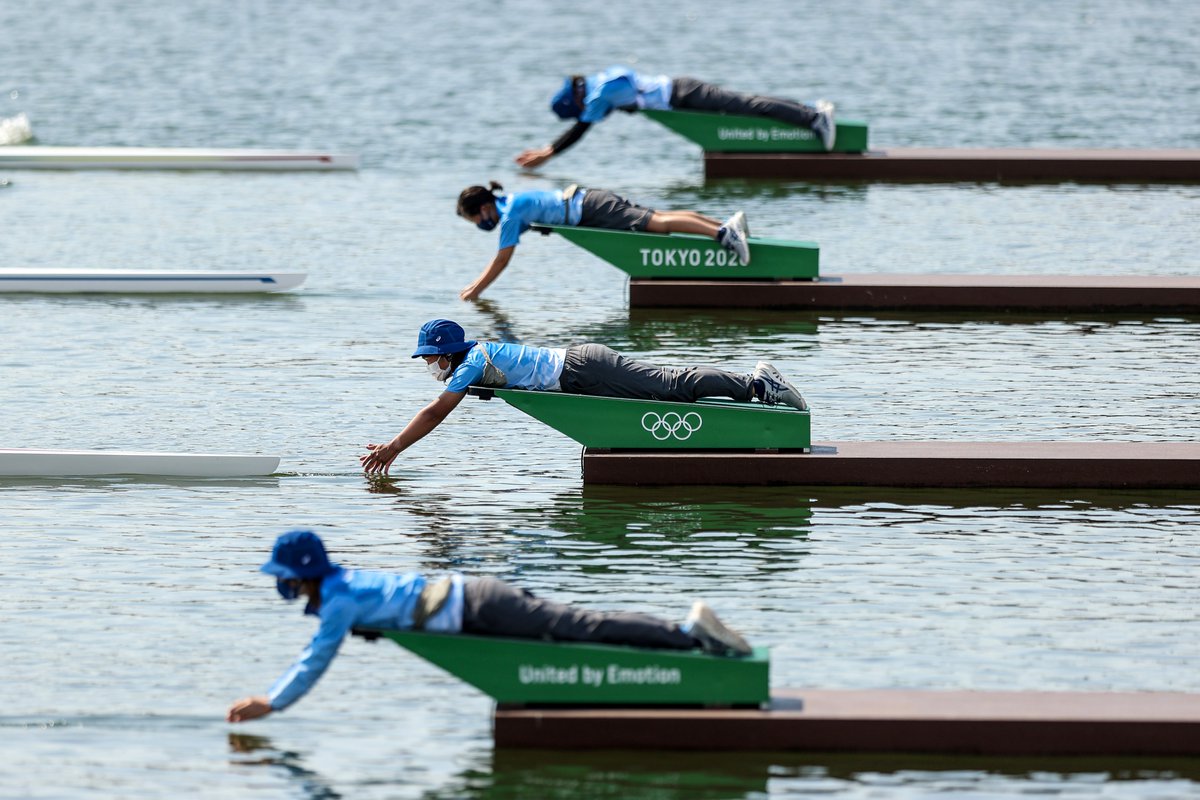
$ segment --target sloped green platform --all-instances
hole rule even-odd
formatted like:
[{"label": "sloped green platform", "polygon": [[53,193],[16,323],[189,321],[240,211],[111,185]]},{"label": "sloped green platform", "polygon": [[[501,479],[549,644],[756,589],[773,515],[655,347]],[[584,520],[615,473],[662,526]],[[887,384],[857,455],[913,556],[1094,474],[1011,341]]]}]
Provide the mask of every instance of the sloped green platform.
[{"label": "sloped green platform", "polygon": [[[642,110],[643,114],[702,147],[707,152],[794,152],[825,153],[820,141],[812,131],[768,118],[689,111]],[[868,149],[868,125],[864,121],[836,120],[837,133],[833,153],[862,153]]]},{"label": "sloped green platform", "polygon": [[604,645],[388,630],[377,632],[504,704],[612,705],[758,706],[769,701],[769,649],[757,648],[752,656],[741,658],[712,656],[696,651],[657,650]]},{"label": "sloped green platform", "polygon": [[575,226],[534,224],[534,229],[546,234],[552,232],[585,249],[637,279],[767,280],[817,279],[819,273],[819,248],[817,243],[776,239],[748,238],[752,263],[743,267],[733,255],[711,238],[692,234],[664,234]]},{"label": "sloped green platform", "polygon": [[602,397],[554,392],[471,387],[469,392],[486,400],[494,395],[588,448],[622,450],[807,450],[811,443],[811,413],[784,407],[711,398],[689,403]]}]

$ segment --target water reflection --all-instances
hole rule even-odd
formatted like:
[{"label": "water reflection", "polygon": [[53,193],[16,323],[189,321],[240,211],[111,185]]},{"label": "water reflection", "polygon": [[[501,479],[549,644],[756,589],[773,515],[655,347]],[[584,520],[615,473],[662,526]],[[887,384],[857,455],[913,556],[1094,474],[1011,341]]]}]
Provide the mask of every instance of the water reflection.
[{"label": "water reflection", "polygon": [[772,343],[788,341],[790,350],[797,347],[796,340],[813,339],[804,346],[815,346],[819,316],[811,312],[765,312],[753,310],[716,311],[685,309],[647,309],[633,308],[624,315],[570,330],[571,341],[592,341],[604,343],[618,350],[640,351],[679,348],[707,350],[713,348],[731,355],[742,353],[747,359],[775,355],[762,348]]},{"label": "water reflection", "polygon": [[723,534],[773,538],[806,535],[812,512],[806,495],[775,489],[753,492],[750,501],[741,491],[714,491],[709,487],[631,487],[585,486],[578,490],[560,493],[548,505],[526,520],[531,528],[538,522],[563,534],[575,535],[597,542],[612,541],[632,535],[652,535],[675,541],[683,541],[698,534]]},{"label": "water reflection", "polygon": [[289,781],[295,784],[303,797],[313,800],[328,800],[344,796],[332,788],[325,777],[305,767],[300,753],[276,748],[268,737],[239,733],[228,733],[229,750],[234,754],[231,763],[238,766],[263,767],[277,769],[285,773]]},{"label": "water reflection", "polygon": [[1022,489],[1018,488],[966,489],[871,487],[811,487],[799,490],[810,493],[810,503],[813,510],[832,509],[859,511],[887,508],[934,513],[950,510],[984,513],[1000,511],[1045,511],[1057,514],[1064,512],[1082,513],[1095,509],[1111,510],[1172,509],[1187,511],[1200,511],[1200,490],[1174,490],[1167,492],[1089,488],[1065,489]]},{"label": "water reflection", "polygon": [[867,199],[871,188],[870,183],[840,182],[823,181],[815,183],[792,180],[754,180],[738,178],[718,179],[705,177],[703,184],[676,182],[665,187],[661,192],[670,205],[683,205],[694,200],[714,203],[729,203],[736,199],[761,200],[774,200],[792,197],[814,197],[822,200],[831,199],[861,202]]},{"label": "water reflection", "polygon": [[510,343],[522,343],[522,337],[517,334],[515,325],[511,319],[500,307],[497,303],[489,299],[478,298],[470,302],[490,321],[488,327],[476,333],[468,333],[480,339]]},{"label": "water reflection", "polygon": [[612,751],[581,753],[548,751],[494,750],[489,763],[463,771],[445,786],[426,793],[425,798],[463,797],[476,799],[613,797],[642,800],[749,798],[771,793],[824,794],[858,797],[878,797],[880,792],[917,797],[935,793],[1075,795],[1090,788],[1095,791],[1108,781],[1137,782],[1147,794],[1175,791],[1190,793],[1200,772],[1200,760],[1175,758],[1033,758],[949,757],[891,754],[833,754],[697,753]]}]

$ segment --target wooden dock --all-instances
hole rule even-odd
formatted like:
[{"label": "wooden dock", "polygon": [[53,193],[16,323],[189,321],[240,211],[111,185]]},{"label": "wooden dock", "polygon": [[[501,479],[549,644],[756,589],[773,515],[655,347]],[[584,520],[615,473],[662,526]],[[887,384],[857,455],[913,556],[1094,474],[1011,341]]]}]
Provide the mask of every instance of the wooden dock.
[{"label": "wooden dock", "polygon": [[1027,756],[1200,756],[1200,695],[1177,693],[1099,693],[866,690],[776,690],[766,709],[592,708],[535,709],[499,705],[494,713],[494,735],[497,748],[858,752],[879,752]]},{"label": "wooden dock", "polygon": [[841,310],[910,310],[917,311],[982,310],[1002,312],[1063,311],[1162,313],[1200,313],[1200,277],[1184,276],[982,275],[946,274],[849,274],[821,276],[818,280],[752,281],[697,280],[631,280],[629,286],[630,307],[727,308]]},{"label": "wooden dock", "polygon": [[810,453],[764,452],[597,451],[586,447],[582,456],[584,484],[629,485],[776,485],[959,488],[1047,488],[1200,489],[1200,443],[1096,442],[969,442],[861,441],[853,442],[813,443]]},{"label": "wooden dock", "polygon": [[1154,183],[1161,182],[1200,182],[1200,149],[977,149],[955,148],[888,148],[859,154],[753,153],[705,152],[705,177],[714,179],[731,178],[829,181],[967,182],[1053,182],[1057,181]]}]

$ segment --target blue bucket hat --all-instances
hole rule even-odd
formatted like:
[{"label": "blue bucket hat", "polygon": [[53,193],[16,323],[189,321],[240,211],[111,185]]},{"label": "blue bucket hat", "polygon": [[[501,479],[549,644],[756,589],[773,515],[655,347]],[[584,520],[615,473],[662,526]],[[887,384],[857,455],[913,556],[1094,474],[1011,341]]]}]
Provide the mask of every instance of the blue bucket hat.
[{"label": "blue bucket hat", "polygon": [[322,578],[339,571],[340,567],[330,562],[321,539],[312,530],[298,529],[284,533],[277,538],[272,553],[271,559],[260,567],[260,571],[274,576],[280,581],[286,580]]},{"label": "blue bucket hat", "polygon": [[463,328],[455,322],[444,319],[436,319],[426,322],[421,328],[418,335],[417,347],[411,356],[415,358],[426,355],[448,355],[464,351],[475,345],[476,341],[465,341],[465,334]]},{"label": "blue bucket hat", "polygon": [[561,119],[579,118],[583,110],[575,100],[574,85],[575,75],[565,79],[564,84],[551,100],[551,110]]}]

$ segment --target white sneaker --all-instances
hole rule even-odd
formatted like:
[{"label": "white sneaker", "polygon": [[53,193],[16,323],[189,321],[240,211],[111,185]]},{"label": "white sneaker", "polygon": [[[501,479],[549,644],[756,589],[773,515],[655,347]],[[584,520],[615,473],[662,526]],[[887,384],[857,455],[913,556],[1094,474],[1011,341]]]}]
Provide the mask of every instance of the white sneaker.
[{"label": "white sneaker", "polygon": [[751,235],[748,226],[747,218],[743,211],[738,211],[730,218],[729,222],[740,231],[744,238],[748,240]]},{"label": "white sneaker", "polygon": [[740,228],[735,214],[719,229],[717,240],[725,248],[736,255],[741,265],[746,267],[750,262],[750,253],[745,234]]},{"label": "white sneaker", "polygon": [[752,655],[753,650],[743,637],[723,624],[709,606],[704,601],[695,601],[682,628],[701,643],[703,650],[708,653],[723,655],[730,651],[740,656]]},{"label": "white sneaker", "polygon": [[836,138],[836,124],[834,120],[834,104],[827,100],[817,100],[814,106],[818,114],[812,125],[812,129],[820,138],[826,152],[832,151]]},{"label": "white sneaker", "polygon": [[799,390],[784,378],[777,368],[765,361],[759,361],[752,375],[752,380],[761,381],[763,388],[762,402],[772,405],[781,403],[801,411],[807,411],[809,407]]}]

